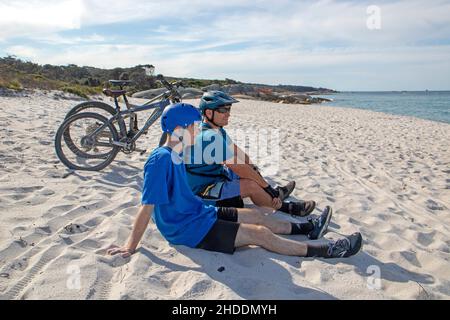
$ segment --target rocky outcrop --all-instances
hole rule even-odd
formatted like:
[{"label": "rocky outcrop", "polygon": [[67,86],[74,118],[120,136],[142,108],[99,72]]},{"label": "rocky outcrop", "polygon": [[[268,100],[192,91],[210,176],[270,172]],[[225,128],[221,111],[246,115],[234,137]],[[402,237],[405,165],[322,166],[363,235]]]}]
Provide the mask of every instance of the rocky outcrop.
[{"label": "rocky outcrop", "polygon": [[135,98],[139,98],[150,99],[155,97],[163,93],[168,89],[165,88],[159,88],[155,89],[152,89],[139,92],[133,94],[132,97]]},{"label": "rocky outcrop", "polygon": [[280,103],[293,104],[306,104],[321,103],[325,101],[331,101],[328,99],[313,97],[305,93],[300,93],[284,90],[276,90],[280,87],[270,86],[261,86],[246,84],[233,84],[221,86],[218,84],[215,84],[202,88],[203,91],[218,90],[223,91],[238,98],[243,97],[243,99],[247,98]]},{"label": "rocky outcrop", "polygon": [[[157,88],[159,89],[154,89],[138,92],[132,95],[133,98],[139,98],[150,99],[155,97],[163,93],[168,90],[165,88]],[[204,93],[202,90],[194,88],[180,88],[179,91],[183,99],[195,99],[200,98],[203,94]]]},{"label": "rocky outcrop", "polygon": [[16,90],[0,87],[0,97],[28,97],[29,95],[30,94],[34,92],[31,90]]},{"label": "rocky outcrop", "polygon": [[183,99],[196,99],[200,98],[203,94],[204,93],[202,90],[194,88],[185,88],[179,90],[181,94]]},{"label": "rocky outcrop", "polygon": [[[290,104],[308,104],[319,103],[330,100],[328,99],[313,97],[308,94],[282,90],[277,90],[275,86],[262,86],[237,83],[239,84],[228,84],[226,85],[214,84],[204,87],[200,90],[195,88],[180,88],[179,91],[183,99],[197,99],[201,97],[204,92],[209,91],[218,90],[223,91],[237,98],[248,99],[252,99]],[[141,98],[150,99],[156,97],[167,90],[164,88],[159,88],[140,92],[133,94],[133,98]]]}]

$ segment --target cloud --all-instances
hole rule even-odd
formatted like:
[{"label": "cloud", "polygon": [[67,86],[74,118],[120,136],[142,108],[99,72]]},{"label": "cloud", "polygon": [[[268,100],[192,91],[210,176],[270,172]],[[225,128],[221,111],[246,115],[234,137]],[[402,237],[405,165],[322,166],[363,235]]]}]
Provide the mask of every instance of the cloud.
[{"label": "cloud", "polygon": [[143,45],[103,45],[92,44],[83,46],[70,46],[56,53],[41,49],[19,47],[14,54],[33,54],[36,60],[42,63],[62,64],[73,63],[81,65],[92,65],[109,68],[151,63],[157,67],[156,72],[168,75],[204,78],[231,78],[243,81],[275,84],[286,83],[328,87],[340,90],[403,90],[408,87],[412,90],[426,89],[444,89],[450,87],[450,60],[450,46],[404,47],[393,49],[384,49],[370,50],[362,48],[314,49],[253,47],[232,51],[206,51],[179,53],[176,47]]},{"label": "cloud", "polygon": [[98,34],[93,34],[85,36],[62,36],[58,34],[50,34],[48,35],[38,36],[34,38],[35,41],[40,42],[45,44],[56,45],[70,45],[81,44],[98,43],[102,43],[107,41],[112,41],[112,38],[107,38]]},{"label": "cloud", "polygon": [[58,65],[65,65],[71,63],[87,66],[96,66],[104,68],[108,68],[134,66],[138,64],[148,64],[155,60],[155,53],[164,51],[165,46],[149,45],[124,45],[102,44],[89,44],[80,46],[76,45],[72,46],[67,46],[55,52],[46,48],[41,48],[21,46],[13,46],[6,49],[7,53],[26,58],[30,56],[23,53],[33,53],[37,61],[44,64],[46,63]]},{"label": "cloud", "polygon": [[[367,29],[368,7],[373,1],[306,0],[302,1],[236,0],[224,1],[182,0],[154,1],[111,0],[107,2],[98,0],[64,0],[59,2],[73,5],[77,1],[82,3],[75,8],[82,8],[80,18],[71,18],[67,25],[43,23],[42,18],[27,23],[23,17],[7,24],[0,19],[0,51],[4,46],[18,56],[33,57],[40,63],[92,65],[102,67],[128,66],[144,63],[151,63],[157,66],[159,72],[173,75],[218,78],[233,78],[244,81],[278,83],[292,83],[347,88],[360,85],[376,88],[406,84],[417,87],[420,81],[442,88],[450,88],[449,46],[450,42],[450,0],[378,1],[381,12],[381,30]],[[23,8],[27,13],[45,3],[39,0],[29,1],[17,0],[6,6],[10,8]],[[55,13],[56,1],[44,1]],[[1,9],[7,1],[0,0]]]},{"label": "cloud", "polygon": [[382,29],[375,31],[368,30],[366,23],[368,18],[367,9],[373,2],[363,1],[333,1],[329,0],[307,1],[286,0],[278,1],[261,0],[257,1],[241,0],[217,1],[195,0],[142,1],[134,0],[76,0],[50,1],[34,0],[0,1],[0,38],[9,38],[24,34],[31,35],[70,29],[119,23],[135,23],[139,21],[155,22],[158,26],[153,31],[179,38],[183,36],[193,39],[227,41],[231,38],[235,41],[270,41],[289,42],[296,41],[302,45],[321,45],[339,43],[343,45],[361,44],[370,45],[409,43],[424,41],[448,40],[450,35],[450,1],[432,0],[425,2],[421,0],[401,1],[380,1],[378,5],[381,9]]},{"label": "cloud", "polygon": [[20,36],[31,36],[35,34],[41,33],[80,28],[83,9],[83,4],[82,0],[44,1],[37,0],[25,1],[0,1],[0,39],[3,39]]},{"label": "cloud", "polygon": [[18,46],[13,46],[6,48],[6,53],[9,54],[13,55],[29,60],[36,60],[41,58],[39,52],[40,51],[35,48],[26,46],[16,45]]}]

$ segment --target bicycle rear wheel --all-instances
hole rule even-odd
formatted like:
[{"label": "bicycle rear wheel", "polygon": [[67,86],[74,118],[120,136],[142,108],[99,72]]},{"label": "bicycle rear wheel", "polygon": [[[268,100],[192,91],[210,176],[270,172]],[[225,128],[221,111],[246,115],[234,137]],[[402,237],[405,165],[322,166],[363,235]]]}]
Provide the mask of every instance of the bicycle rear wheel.
[{"label": "bicycle rear wheel", "polygon": [[[105,168],[113,161],[121,147],[111,144],[115,141],[119,141],[119,136],[114,126],[103,116],[99,114],[86,112],[88,113],[78,113],[70,117],[63,122],[56,133],[55,142],[55,150],[58,157],[64,165],[73,170],[100,171]],[[105,125],[104,129],[95,135],[92,134],[98,129]],[[66,139],[68,130],[70,133],[70,140]]]},{"label": "bicycle rear wheel", "polygon": [[[116,114],[116,110],[108,104],[102,102],[96,101],[88,101],[79,104],[72,108],[66,115],[65,120],[78,113],[85,112],[96,113],[109,118]],[[70,127],[63,134],[64,141],[73,153],[77,154],[85,158],[97,158],[99,155],[91,155],[87,153],[83,153],[82,149],[77,149],[76,144],[73,143],[70,132]],[[100,156],[107,156],[107,154],[103,154],[105,155]]]}]

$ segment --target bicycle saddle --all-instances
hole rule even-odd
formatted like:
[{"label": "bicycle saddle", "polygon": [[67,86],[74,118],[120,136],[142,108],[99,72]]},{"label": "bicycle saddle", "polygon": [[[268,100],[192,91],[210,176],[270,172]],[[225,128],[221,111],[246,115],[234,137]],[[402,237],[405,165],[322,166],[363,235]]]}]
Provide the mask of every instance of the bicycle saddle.
[{"label": "bicycle saddle", "polygon": [[103,89],[103,93],[107,96],[116,97],[122,96],[122,95],[126,94],[127,91],[125,90],[115,90],[107,89]]},{"label": "bicycle saddle", "polygon": [[109,84],[110,83],[115,86],[122,86],[120,87],[128,85],[132,83],[132,81],[128,80],[109,80]]}]

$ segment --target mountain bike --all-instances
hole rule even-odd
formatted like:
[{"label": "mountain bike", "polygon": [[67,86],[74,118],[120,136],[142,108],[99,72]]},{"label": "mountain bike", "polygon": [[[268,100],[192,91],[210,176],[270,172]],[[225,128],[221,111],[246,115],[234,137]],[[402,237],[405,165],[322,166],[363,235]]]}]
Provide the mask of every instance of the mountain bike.
[{"label": "mountain bike", "polygon": [[[115,108],[105,103],[97,101],[89,101],[80,104],[71,109],[57,131],[55,138],[55,151],[61,162],[70,169],[75,170],[100,171],[109,165],[115,158],[119,151],[130,154],[136,151],[143,155],[147,150],[136,149],[136,141],[143,135],[148,133],[148,128],[157,121],[167,106],[174,103],[181,102],[181,96],[178,89],[183,86],[181,81],[169,83],[161,74],[155,78],[164,85],[166,91],[141,105],[133,105],[128,101],[124,87],[132,82],[127,80],[109,80],[111,84],[120,88],[120,90],[104,89],[102,93],[114,99]],[[140,130],[138,127],[137,113],[149,110],[154,110]],[[122,110],[118,100],[122,97],[127,110]],[[160,145],[164,143],[167,135],[163,134],[160,140]],[[127,129],[125,119],[129,119],[129,124]]]}]

